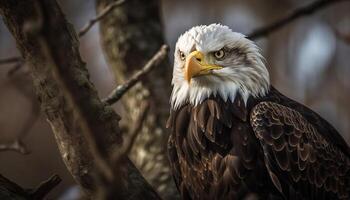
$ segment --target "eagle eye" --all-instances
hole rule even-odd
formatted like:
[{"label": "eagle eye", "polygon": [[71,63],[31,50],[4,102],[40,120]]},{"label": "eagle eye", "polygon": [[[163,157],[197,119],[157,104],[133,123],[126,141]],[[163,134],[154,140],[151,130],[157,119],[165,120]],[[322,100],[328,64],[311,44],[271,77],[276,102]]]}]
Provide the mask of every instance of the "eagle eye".
[{"label": "eagle eye", "polygon": [[184,53],[183,52],[179,50],[179,55],[181,60],[184,61],[186,57]]},{"label": "eagle eye", "polygon": [[225,55],[225,54],[224,50],[220,49],[222,50],[216,51],[215,50],[214,55],[216,59],[222,59]]}]

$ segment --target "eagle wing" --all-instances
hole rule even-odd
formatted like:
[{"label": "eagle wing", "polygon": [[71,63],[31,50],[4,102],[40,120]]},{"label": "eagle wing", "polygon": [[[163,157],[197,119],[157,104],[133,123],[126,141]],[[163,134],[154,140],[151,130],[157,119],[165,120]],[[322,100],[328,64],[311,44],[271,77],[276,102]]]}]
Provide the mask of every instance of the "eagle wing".
[{"label": "eagle wing", "polygon": [[326,139],[322,133],[320,128],[313,125],[300,113],[292,108],[272,102],[261,102],[252,109],[250,116],[250,122],[256,136],[259,140],[263,150],[265,164],[271,179],[278,190],[288,199],[300,199],[300,197],[307,199],[350,199],[350,161],[348,156],[330,139]]}]

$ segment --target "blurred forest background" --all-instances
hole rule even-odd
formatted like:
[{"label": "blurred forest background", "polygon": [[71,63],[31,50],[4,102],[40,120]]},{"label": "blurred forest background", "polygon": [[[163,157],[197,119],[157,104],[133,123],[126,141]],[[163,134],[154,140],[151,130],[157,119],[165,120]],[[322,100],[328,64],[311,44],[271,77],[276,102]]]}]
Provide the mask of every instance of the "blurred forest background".
[{"label": "blurred forest background", "polygon": [[[273,85],[286,95],[309,106],[334,125],[349,144],[350,142],[350,38],[350,1],[332,5],[313,14],[299,19],[266,37],[257,40],[267,61],[267,65],[270,71]],[[10,65],[0,65],[0,142],[10,141],[23,131],[28,131],[23,141],[28,147],[31,153],[27,155],[22,155],[15,152],[0,152],[0,173],[23,186],[32,187],[54,173],[59,174],[64,181],[50,194],[50,198],[69,199],[76,189],[74,182],[61,159],[52,131],[43,114],[36,115],[40,109],[33,91],[28,71],[25,66],[9,76],[9,71],[14,67]],[[173,61],[173,50],[178,36],[190,27],[201,24],[220,23],[227,25],[235,31],[247,34],[258,28],[277,20],[293,9],[309,4],[312,0],[220,0],[216,1],[204,0],[187,1],[183,0],[174,1],[161,0],[161,11],[165,38],[171,49],[169,56]],[[91,79],[97,88],[101,97],[105,97],[116,85],[113,73],[108,66],[101,48],[98,25],[95,25],[80,41],[80,49],[83,59],[87,64]],[[58,0],[67,18],[74,26],[77,31],[84,26],[87,21],[96,15],[95,0]],[[11,35],[0,19],[0,59],[19,55]],[[117,104],[113,107],[123,116],[122,106]],[[171,86],[169,82],[161,86],[168,90]],[[165,70],[169,76],[172,72],[172,67]]]}]

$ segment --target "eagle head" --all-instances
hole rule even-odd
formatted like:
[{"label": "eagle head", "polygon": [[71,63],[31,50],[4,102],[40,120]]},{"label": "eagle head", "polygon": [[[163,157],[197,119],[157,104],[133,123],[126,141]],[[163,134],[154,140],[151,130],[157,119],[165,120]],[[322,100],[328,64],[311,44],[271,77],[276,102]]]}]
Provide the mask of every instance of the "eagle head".
[{"label": "eagle head", "polygon": [[251,41],[242,34],[233,31],[226,26],[218,24],[212,24],[193,27],[180,36],[176,44],[172,82],[173,88],[171,100],[172,109],[175,109],[186,103],[190,103],[194,105],[200,104],[203,100],[209,97],[218,95],[226,101],[229,100],[233,102],[238,92],[246,103],[250,95],[254,97],[264,96],[268,91],[270,86],[269,75],[264,63],[258,47]]}]

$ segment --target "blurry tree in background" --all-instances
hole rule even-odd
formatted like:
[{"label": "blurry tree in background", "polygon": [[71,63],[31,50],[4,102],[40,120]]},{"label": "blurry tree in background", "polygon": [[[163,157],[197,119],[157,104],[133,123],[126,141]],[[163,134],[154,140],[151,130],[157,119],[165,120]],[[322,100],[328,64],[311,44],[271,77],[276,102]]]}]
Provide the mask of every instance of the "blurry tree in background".
[{"label": "blurry tree in background", "polygon": [[[100,25],[100,30],[95,26],[85,32],[80,41],[80,50],[89,70],[92,81],[97,88],[101,97],[105,97],[113,89],[114,79],[119,86],[142,68],[157,51],[163,43],[169,43],[172,50],[179,34],[194,25],[218,22],[228,25],[234,30],[246,34],[252,33],[256,28],[295,14],[290,11],[306,7],[320,1],[323,6],[316,8],[317,12],[303,12],[301,18],[293,19],[290,24],[283,23],[281,28],[256,39],[266,58],[274,86],[284,93],[313,108],[334,125],[349,143],[350,141],[350,109],[348,105],[349,100],[350,82],[348,77],[350,73],[349,57],[350,51],[350,25],[350,2],[333,3],[340,0],[319,0],[315,1],[287,0],[282,1],[272,0],[263,1],[255,0],[187,1],[153,0],[149,1],[135,0],[125,0],[124,4],[116,6],[101,20],[96,20]],[[50,130],[43,117],[39,116],[39,105],[35,99],[28,74],[28,66],[21,59],[2,60],[11,57],[16,53],[13,39],[1,24],[0,29],[0,85],[2,93],[0,100],[0,125],[1,129],[0,148],[15,149],[22,153],[32,152],[26,156],[0,151],[0,173],[23,186],[33,186],[53,173],[59,173],[63,181],[50,197],[70,199],[78,195],[76,187],[69,187],[75,184],[62,163]],[[176,198],[176,191],[169,173],[165,149],[167,136],[167,131],[164,127],[168,111],[168,100],[170,96],[170,82],[172,70],[166,59],[125,95],[115,108],[123,119],[119,124],[126,140],[133,137],[136,128],[140,132],[130,153],[130,157],[140,171],[165,199]],[[93,11],[100,13],[118,0],[74,1],[59,0],[61,5],[69,21],[73,22],[77,30],[95,15]],[[137,128],[144,103],[149,102],[149,110],[141,128]],[[5,177],[0,177],[0,181],[13,185]],[[63,159],[68,162],[62,151],[62,144],[58,141]],[[56,184],[60,181],[54,177],[52,183]],[[108,66],[104,60],[104,53]],[[19,133],[14,137],[14,132]],[[1,0],[0,4],[6,3]]]},{"label": "blurry tree in background", "polygon": [[[166,147],[168,135],[165,126],[169,110],[169,104],[170,88],[169,86],[171,74],[171,69],[168,61],[164,61],[161,66],[157,68],[147,75],[142,82],[133,89],[128,92],[126,96],[122,99],[123,110],[122,114],[122,126],[127,134],[137,119],[138,110],[141,103],[146,100],[150,101],[150,111],[133,149],[130,155],[135,164],[143,173],[145,177],[153,186],[157,188],[159,193],[167,199],[176,196],[176,189],[171,176],[166,153]],[[100,35],[102,47],[106,56],[107,61],[114,74],[117,84],[121,84],[142,67],[147,61],[159,48],[164,43],[163,28],[160,13],[160,0],[129,0],[124,5],[113,10],[111,14],[100,22]],[[104,8],[116,0],[97,0],[97,13],[101,12]]]}]

